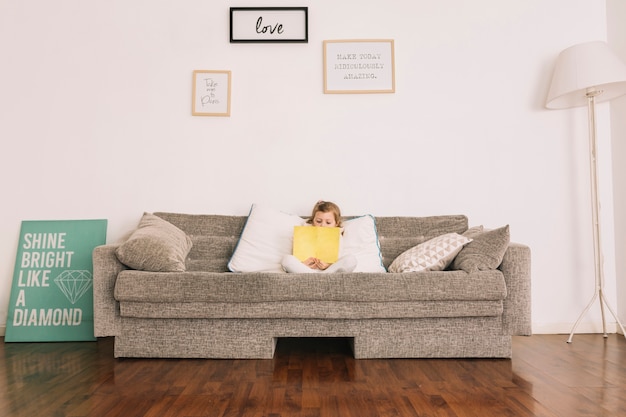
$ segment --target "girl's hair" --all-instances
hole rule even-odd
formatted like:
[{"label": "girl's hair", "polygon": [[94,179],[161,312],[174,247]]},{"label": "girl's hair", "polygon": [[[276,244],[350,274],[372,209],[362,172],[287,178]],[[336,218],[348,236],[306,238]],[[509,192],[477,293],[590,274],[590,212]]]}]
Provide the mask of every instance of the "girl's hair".
[{"label": "girl's hair", "polygon": [[336,221],[337,227],[341,227],[341,214],[339,206],[333,202],[325,201],[320,200],[314,205],[311,216],[307,221],[307,223],[312,223],[316,213],[319,212],[327,213],[328,212],[332,212]]}]

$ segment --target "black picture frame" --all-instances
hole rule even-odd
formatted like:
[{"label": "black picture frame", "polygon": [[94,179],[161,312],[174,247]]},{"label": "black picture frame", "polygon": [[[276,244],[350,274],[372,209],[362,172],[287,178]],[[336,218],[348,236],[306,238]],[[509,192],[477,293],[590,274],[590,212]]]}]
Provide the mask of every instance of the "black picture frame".
[{"label": "black picture frame", "polygon": [[230,43],[308,43],[308,7],[230,7]]}]

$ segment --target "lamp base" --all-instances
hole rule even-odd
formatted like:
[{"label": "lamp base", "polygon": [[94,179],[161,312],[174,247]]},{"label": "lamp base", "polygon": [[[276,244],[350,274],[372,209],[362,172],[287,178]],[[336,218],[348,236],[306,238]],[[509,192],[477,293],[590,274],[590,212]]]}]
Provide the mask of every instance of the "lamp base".
[{"label": "lamp base", "polygon": [[625,338],[626,338],[626,332],[622,324],[612,308],[606,299],[602,286],[597,286],[593,296],[590,301],[586,307],[580,315],[574,325],[570,333],[567,343],[572,343],[574,334],[577,327],[584,316],[589,310],[596,300],[599,299],[602,318],[603,336],[604,338],[608,337],[606,329],[606,324],[604,307],[605,305],[613,316],[620,328]]}]

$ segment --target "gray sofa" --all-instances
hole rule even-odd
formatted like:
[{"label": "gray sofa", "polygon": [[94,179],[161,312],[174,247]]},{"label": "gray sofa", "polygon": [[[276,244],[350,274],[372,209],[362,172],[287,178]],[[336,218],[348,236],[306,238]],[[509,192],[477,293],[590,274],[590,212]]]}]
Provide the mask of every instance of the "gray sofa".
[{"label": "gray sofa", "polygon": [[[509,243],[500,265],[495,269],[468,273],[462,270],[397,273],[343,273],[331,274],[231,273],[227,266],[246,222],[246,216],[198,215],[170,213],[153,213],[186,233],[193,245],[185,260],[185,270],[178,272],[153,272],[130,269],[118,260],[116,250],[122,242],[97,247],[93,252],[94,324],[96,337],[115,337],[114,357],[221,358],[272,358],[278,337],[335,337],[350,338],[355,358],[511,357],[512,335],[531,335],[530,300],[530,249],[523,244]],[[449,232],[462,233],[468,230],[468,219],[460,214],[429,217],[376,217],[376,223],[383,263],[386,267],[400,254],[420,242]]]}]

